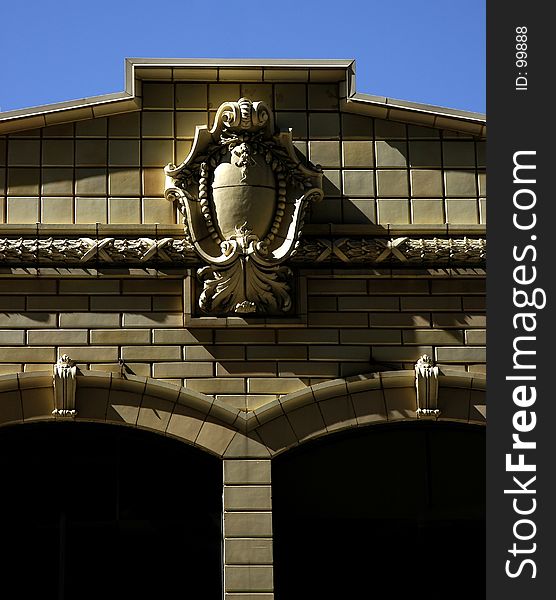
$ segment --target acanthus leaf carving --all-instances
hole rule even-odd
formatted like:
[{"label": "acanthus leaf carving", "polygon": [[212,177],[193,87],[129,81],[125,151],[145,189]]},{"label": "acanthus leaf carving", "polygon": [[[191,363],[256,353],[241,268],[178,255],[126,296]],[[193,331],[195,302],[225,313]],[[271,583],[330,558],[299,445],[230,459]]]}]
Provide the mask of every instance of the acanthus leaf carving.
[{"label": "acanthus leaf carving", "polygon": [[76,382],[77,368],[74,363],[68,355],[64,354],[58,360],[54,367],[53,379],[55,407],[51,414],[59,417],[72,418],[76,416],[75,398],[76,396]]},{"label": "acanthus leaf carving", "polygon": [[169,165],[165,168],[166,178],[165,196],[169,200],[176,200],[183,215],[186,235],[205,266],[197,272],[204,286],[199,299],[200,310],[211,313],[239,313],[280,314],[291,310],[291,270],[282,266],[297,250],[308,204],[323,198],[321,170],[304,166],[295,154],[290,132],[275,134],[270,109],[263,103],[241,97],[237,102],[224,102],[217,111],[213,128],[197,127],[193,148],[188,156],[179,166]]}]

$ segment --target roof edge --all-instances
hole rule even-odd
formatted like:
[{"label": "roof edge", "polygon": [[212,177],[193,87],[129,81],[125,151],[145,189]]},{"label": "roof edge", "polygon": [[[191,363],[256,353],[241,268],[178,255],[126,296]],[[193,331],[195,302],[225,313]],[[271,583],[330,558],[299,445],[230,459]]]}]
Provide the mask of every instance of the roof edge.
[{"label": "roof edge", "polygon": [[125,71],[125,87],[124,91],[3,112],[0,112],[0,135],[57,124],[141,110],[140,86],[136,82],[146,79],[169,79],[173,81],[205,80],[210,81],[231,81],[233,77],[240,78],[251,70],[255,73],[252,81],[288,81],[287,71],[297,75],[291,78],[303,81],[325,81],[327,76],[341,83],[342,109],[349,112],[420,125],[454,130],[478,136],[485,136],[486,119],[485,114],[355,92],[355,59],[205,59],[127,58],[124,63]]}]

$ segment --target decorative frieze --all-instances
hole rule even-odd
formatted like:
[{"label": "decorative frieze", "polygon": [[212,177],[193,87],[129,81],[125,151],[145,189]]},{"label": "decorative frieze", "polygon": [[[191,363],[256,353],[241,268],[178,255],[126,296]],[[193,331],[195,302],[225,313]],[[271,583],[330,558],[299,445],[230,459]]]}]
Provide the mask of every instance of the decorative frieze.
[{"label": "decorative frieze", "polygon": [[[419,238],[405,236],[388,238],[382,237],[302,238],[291,257],[291,263],[299,266],[322,263],[366,264],[371,265],[388,263],[411,265],[484,265],[486,258],[486,239],[465,237]],[[192,266],[200,265],[201,261],[192,243],[185,240],[168,237],[157,239],[144,237],[136,238],[116,238],[110,237],[95,239],[85,237],[54,239],[20,238],[0,238],[0,264],[70,264],[74,265],[99,262],[109,264],[142,264],[152,262]]]}]

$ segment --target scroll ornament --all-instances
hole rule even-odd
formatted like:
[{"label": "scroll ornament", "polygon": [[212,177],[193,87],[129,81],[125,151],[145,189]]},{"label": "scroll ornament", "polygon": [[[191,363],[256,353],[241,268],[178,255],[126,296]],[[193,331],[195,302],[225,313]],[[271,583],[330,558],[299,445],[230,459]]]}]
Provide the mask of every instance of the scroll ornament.
[{"label": "scroll ornament", "polygon": [[165,197],[171,201],[176,201],[184,217],[186,240],[190,242],[204,265],[196,272],[204,285],[198,301],[201,310],[210,314],[256,313],[273,315],[287,313],[292,307],[291,271],[285,263],[294,255],[299,244],[305,213],[310,202],[323,199],[321,170],[304,166],[295,153],[291,132],[274,133],[271,113],[264,103],[242,98],[235,102],[226,102],[218,109],[212,130],[205,126],[197,127],[191,152],[179,166],[168,164],[165,169],[166,176]]}]

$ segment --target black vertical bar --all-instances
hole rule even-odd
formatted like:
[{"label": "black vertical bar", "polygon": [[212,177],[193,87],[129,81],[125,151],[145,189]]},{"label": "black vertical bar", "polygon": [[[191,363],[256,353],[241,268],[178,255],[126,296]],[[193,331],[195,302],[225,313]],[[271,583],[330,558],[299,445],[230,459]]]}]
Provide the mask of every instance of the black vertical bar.
[{"label": "black vertical bar", "polygon": [[[538,600],[554,597],[556,496],[555,489],[556,435],[553,430],[556,416],[556,405],[552,382],[553,358],[552,339],[556,332],[553,321],[556,296],[552,246],[554,193],[551,189],[556,170],[551,146],[555,128],[551,113],[555,33],[550,3],[537,1],[489,0],[487,7],[487,89],[489,206],[488,211],[488,338],[487,533],[487,600]],[[524,448],[519,442],[536,444]],[[545,292],[547,304],[542,308]]]}]

